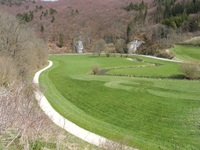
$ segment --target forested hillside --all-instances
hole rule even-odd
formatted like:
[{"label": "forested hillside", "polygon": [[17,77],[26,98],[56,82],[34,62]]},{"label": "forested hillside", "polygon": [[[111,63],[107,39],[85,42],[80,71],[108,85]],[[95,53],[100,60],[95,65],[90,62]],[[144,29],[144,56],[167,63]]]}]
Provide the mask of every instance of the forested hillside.
[{"label": "forested hillside", "polygon": [[71,52],[78,39],[82,40],[86,51],[91,51],[92,46],[98,41],[103,39],[106,44],[115,44],[115,51],[120,52],[127,52],[123,42],[119,48],[119,41],[125,41],[125,44],[134,39],[140,39],[146,42],[140,49],[138,53],[158,55],[162,56],[160,49],[170,48],[174,43],[183,40],[188,36],[193,36],[198,35],[199,28],[199,23],[200,17],[199,13],[200,9],[199,0],[139,0],[135,1],[129,0],[124,1],[122,0],[106,0],[100,1],[86,0],[82,1],[76,0],[60,0],[56,2],[26,1],[20,1],[20,5],[15,2],[9,3],[9,1],[3,0],[0,6],[1,8],[12,13],[17,16],[17,18],[27,23],[34,28],[37,34],[49,42],[50,53]]}]

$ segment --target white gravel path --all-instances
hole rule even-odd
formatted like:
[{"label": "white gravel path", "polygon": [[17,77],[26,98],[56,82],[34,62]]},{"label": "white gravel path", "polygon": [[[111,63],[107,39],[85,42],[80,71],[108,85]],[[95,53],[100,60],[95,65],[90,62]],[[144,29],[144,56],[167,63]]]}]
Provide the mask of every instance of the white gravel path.
[{"label": "white gravel path", "polygon": [[[82,128],[73,123],[62,116],[51,106],[45,96],[38,90],[36,91],[35,92],[35,96],[38,101],[38,103],[41,108],[45,113],[55,124],[64,129],[68,132],[81,139],[91,144],[108,149],[113,148],[120,147],[120,149],[133,150],[138,150],[125,146],[123,146],[113,141],[107,139],[94,133],[93,133]],[[34,85],[35,83],[38,87],[39,83],[39,77],[41,73],[45,70],[49,68],[53,65],[53,61],[49,61],[49,65],[46,67],[37,72],[34,77],[33,81]],[[142,55],[137,55],[140,56],[146,57],[150,58],[157,59],[165,61],[178,62],[182,62],[177,60],[172,60],[161,58],[156,57],[152,56]],[[135,55],[137,54],[132,54]]]},{"label": "white gravel path", "polygon": [[145,57],[150,58],[151,58],[164,61],[174,62],[178,62],[179,63],[184,61],[179,60],[169,59],[157,57],[155,56],[147,55],[133,54],[132,55]]},{"label": "white gravel path", "polygon": [[[62,116],[51,106],[45,96],[38,90],[36,91],[35,92],[35,96],[38,101],[38,103],[41,108],[45,113],[55,124],[64,129],[75,136],[91,144],[108,149],[120,147],[120,149],[133,150],[138,150],[126,146],[122,146],[122,145],[107,139],[94,133],[93,133],[82,128],[73,123]],[[36,73],[32,82],[38,86],[39,86],[39,77],[41,73],[45,70],[49,68],[53,65],[53,61],[49,61],[49,65]]]}]

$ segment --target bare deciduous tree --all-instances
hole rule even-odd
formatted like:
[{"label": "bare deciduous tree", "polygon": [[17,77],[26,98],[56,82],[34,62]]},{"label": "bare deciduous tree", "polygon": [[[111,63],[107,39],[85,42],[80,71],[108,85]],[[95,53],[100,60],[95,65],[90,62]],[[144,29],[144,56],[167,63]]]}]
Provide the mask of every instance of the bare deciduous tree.
[{"label": "bare deciduous tree", "polygon": [[18,66],[18,72],[23,79],[29,76],[33,70],[46,63],[47,57],[47,48],[42,40],[38,39],[34,34],[33,31],[24,24],[20,23],[16,18],[3,12],[1,12],[0,17],[0,25],[1,23],[0,30],[0,52],[1,56],[10,57],[12,58],[16,66]]},{"label": "bare deciduous tree", "polygon": [[46,121],[46,117],[38,108],[36,104],[34,92],[35,88],[33,84],[29,81],[31,76],[34,71],[45,64],[47,60],[47,49],[44,42],[36,37],[32,31],[24,24],[19,23],[14,17],[3,12],[0,12],[0,54],[1,55],[0,60],[0,134],[9,132],[9,130],[14,130],[15,136],[10,139],[6,140],[7,142],[5,146],[6,149],[12,145],[18,138],[19,140],[19,144],[25,146],[24,150],[25,149],[29,149],[29,141],[37,137],[37,135],[41,129],[44,131],[44,122]]},{"label": "bare deciduous tree", "polygon": [[112,43],[109,44],[108,43],[105,49],[105,52],[107,57],[111,57],[110,56],[113,52],[115,55],[116,50],[115,47],[116,46]]},{"label": "bare deciduous tree", "polygon": [[11,83],[11,82],[16,80],[17,78],[17,72],[15,64],[14,65],[13,60],[11,57],[7,57],[3,56],[5,57],[0,57],[0,86],[6,86],[6,84]]},{"label": "bare deciduous tree", "polygon": [[106,46],[106,44],[104,40],[102,39],[98,40],[97,43],[96,41],[92,47],[93,54],[98,54],[96,55],[100,56],[101,52],[105,50]]},{"label": "bare deciduous tree", "polygon": [[16,134],[13,138],[7,145],[8,148],[17,137],[20,141],[20,144],[25,146],[28,141],[37,137],[37,135],[41,129],[44,130],[44,126],[43,122],[45,122],[46,118],[38,109],[35,104],[34,93],[34,87],[30,82],[29,84],[25,83],[21,83],[17,85],[13,84],[11,84],[6,87],[2,86],[0,89],[0,133],[4,132],[8,132],[9,128],[15,130]]},{"label": "bare deciduous tree", "polygon": [[116,51],[122,55],[124,52],[125,54],[126,47],[126,43],[124,39],[118,39],[115,44],[115,47]]}]

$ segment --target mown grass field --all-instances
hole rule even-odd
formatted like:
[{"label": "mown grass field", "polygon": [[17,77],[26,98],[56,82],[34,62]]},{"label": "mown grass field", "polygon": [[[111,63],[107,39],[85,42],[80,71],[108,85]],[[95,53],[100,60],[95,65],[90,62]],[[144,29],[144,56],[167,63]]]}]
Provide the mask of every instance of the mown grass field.
[{"label": "mown grass field", "polygon": [[[139,65],[128,68],[124,67],[125,68],[113,68],[107,72],[106,71],[106,75],[115,75],[139,77],[159,78],[170,78],[174,79],[175,78],[179,78],[184,75],[180,72],[180,64],[175,62],[169,62],[157,60],[155,60],[148,58],[142,58],[143,61],[147,63],[143,65]],[[139,57],[133,56],[137,58]]]},{"label": "mown grass field", "polygon": [[[108,58],[104,56],[98,57],[91,55],[64,55],[62,56],[51,56],[48,58],[54,62],[54,66],[43,73],[40,78],[41,84],[45,91],[45,94],[52,106],[61,114],[78,125],[86,129],[106,137],[126,144],[133,147],[146,150],[165,149],[200,149],[200,81],[176,80],[174,77],[180,76],[179,63],[168,62],[141,57],[137,56],[142,62],[132,61],[122,57],[112,57]],[[119,74],[122,76],[100,75],[91,75],[93,65],[97,65],[101,68],[111,69],[105,74]],[[200,59],[195,54],[194,59]],[[126,77],[128,75],[134,77]]]},{"label": "mown grass field", "polygon": [[198,61],[196,62],[200,61],[200,47],[188,46],[183,46],[179,45],[177,46],[170,51],[175,54],[177,58],[182,59],[180,60],[191,61]]}]

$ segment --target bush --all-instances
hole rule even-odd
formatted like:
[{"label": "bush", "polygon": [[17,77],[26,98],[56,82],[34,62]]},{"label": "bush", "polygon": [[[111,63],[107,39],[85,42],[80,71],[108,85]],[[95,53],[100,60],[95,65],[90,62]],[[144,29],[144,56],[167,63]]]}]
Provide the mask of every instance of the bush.
[{"label": "bush", "polygon": [[123,39],[118,39],[115,44],[115,46],[116,52],[121,54],[125,53],[125,49],[127,48],[126,43],[127,42]]},{"label": "bush", "polygon": [[191,80],[198,79],[200,78],[200,63],[197,63],[193,62],[191,63],[183,63],[180,68],[180,70],[184,75],[186,78]]},{"label": "bush", "polygon": [[115,53],[115,45],[112,43],[109,44],[108,43],[105,49],[105,52],[107,57],[111,57],[109,56],[113,53]]},{"label": "bush", "polygon": [[100,67],[96,65],[94,65],[92,69],[92,73],[95,75],[97,75],[100,71]]},{"label": "bush", "polygon": [[106,46],[106,44],[104,40],[102,39],[101,39],[97,41],[93,44],[92,49],[94,55],[96,53],[99,57],[101,53],[101,52],[105,50]]},{"label": "bush", "polygon": [[166,51],[161,51],[155,56],[163,58],[171,59],[175,56],[174,55]]},{"label": "bush", "polygon": [[16,67],[12,58],[8,57],[0,57],[0,85],[2,86],[6,86],[16,80],[17,78],[18,73],[17,72]]},{"label": "bush", "polygon": [[182,31],[195,32],[200,30],[200,24],[199,26],[200,20],[200,15],[198,14],[196,15],[191,15],[187,21],[187,22],[184,23],[182,29],[184,30]]},{"label": "bush", "polygon": [[[21,22],[14,17],[10,15],[0,11],[0,25],[1,23],[0,30],[0,46],[0,54],[1,58],[5,57],[12,59],[12,64],[14,64],[17,71],[18,76],[18,80],[22,80],[29,79],[32,75],[33,71],[44,65],[47,61],[48,54],[47,53],[47,48],[45,43],[42,39],[38,39],[37,37],[31,29],[25,24],[19,23]],[[10,64],[7,65],[10,66]]]}]

